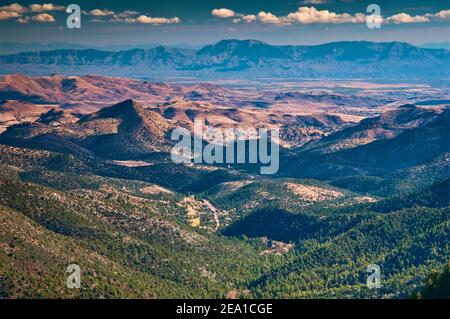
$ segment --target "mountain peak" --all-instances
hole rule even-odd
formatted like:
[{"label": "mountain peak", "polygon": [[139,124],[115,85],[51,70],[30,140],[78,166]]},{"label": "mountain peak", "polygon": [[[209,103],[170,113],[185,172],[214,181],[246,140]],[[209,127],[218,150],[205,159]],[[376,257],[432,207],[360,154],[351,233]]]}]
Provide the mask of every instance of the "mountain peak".
[{"label": "mountain peak", "polygon": [[213,58],[217,63],[221,64],[236,60],[237,59],[242,59],[243,64],[246,64],[248,61],[257,62],[263,59],[289,59],[289,57],[279,46],[273,46],[263,42],[255,40],[241,40],[231,39],[229,40],[223,40],[213,45],[206,46],[197,52],[197,56],[201,63],[203,58],[209,59]]},{"label": "mountain peak", "polygon": [[116,104],[115,105],[119,106],[119,105],[123,107],[132,107],[134,108],[139,106],[137,102],[134,100],[130,98],[128,99],[127,99],[123,101]]},{"label": "mountain peak", "polygon": [[437,115],[439,113],[432,109],[419,108],[414,105],[410,104],[405,104],[396,109],[386,112],[376,117],[372,118],[367,118],[360,123],[369,127],[378,127],[391,128],[391,129],[403,127],[413,128],[433,120]]},{"label": "mountain peak", "polygon": [[273,51],[274,50],[279,50],[279,48],[277,47],[261,41],[249,39],[247,40],[230,39],[226,39],[220,41],[215,44],[207,46],[202,49],[198,52],[200,55],[203,50],[208,52],[212,49],[215,51],[227,51],[231,53],[238,54],[243,50],[269,50]]},{"label": "mountain peak", "polygon": [[108,108],[103,109],[105,110],[108,109],[111,111],[117,111],[119,114],[124,113],[131,111],[140,113],[139,112],[143,111],[143,108],[139,103],[132,99],[127,99],[123,101],[115,104]]},{"label": "mountain peak", "polygon": [[121,102],[120,102],[108,107],[106,107],[95,113],[86,116],[83,120],[84,121],[96,118],[98,119],[107,118],[123,118],[121,119],[128,118],[126,119],[141,118],[146,113],[143,107],[133,99],[127,99]]},{"label": "mountain peak", "polygon": [[226,45],[235,44],[248,46],[261,45],[265,46],[269,46],[270,44],[257,40],[251,39],[239,40],[241,39],[224,39],[213,45]]}]

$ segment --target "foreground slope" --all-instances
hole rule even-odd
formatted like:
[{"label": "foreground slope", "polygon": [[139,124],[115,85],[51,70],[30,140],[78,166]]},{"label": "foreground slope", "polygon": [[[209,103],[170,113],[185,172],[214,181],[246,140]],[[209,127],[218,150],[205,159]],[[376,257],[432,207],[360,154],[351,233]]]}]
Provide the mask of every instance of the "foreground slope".
[{"label": "foreground slope", "polygon": [[[191,228],[186,221],[184,210],[177,204],[184,198],[173,191],[156,196],[146,192],[153,184],[129,180],[109,178],[92,175],[81,167],[62,166],[46,169],[57,155],[53,153],[2,147],[2,163],[9,163],[8,167],[2,164],[0,179],[0,225],[1,292],[3,297],[43,297],[47,298],[80,297],[88,298],[113,297],[165,298],[222,297],[230,290],[258,277],[269,267],[270,257],[261,258],[257,255],[262,244],[224,239],[204,231]],[[66,267],[74,262],[82,268],[82,289],[74,291],[65,289]],[[30,156],[35,162],[29,161]]]},{"label": "foreground slope", "polygon": [[[285,195],[287,185],[294,184],[323,192],[321,197],[301,197],[297,203],[298,211],[283,211],[267,208],[264,202],[259,203],[241,220],[228,222],[228,218],[238,214],[242,205],[216,196],[219,187],[230,193],[244,193],[243,188],[252,186],[229,181],[250,177],[246,175],[207,172],[189,173],[191,181],[196,179],[204,188],[196,191],[189,182],[169,175],[160,180],[161,170],[150,171],[144,167],[131,168],[52,152],[1,146],[0,205],[2,213],[0,237],[1,279],[2,294],[6,297],[160,297],[222,297],[235,288],[249,297],[369,297],[373,294],[365,286],[365,268],[368,263],[380,263],[385,280],[382,293],[392,297],[404,297],[414,292],[414,285],[422,281],[432,268],[448,260],[448,224],[450,216],[447,199],[436,207],[433,197],[416,203],[422,207],[412,207],[409,201],[381,212],[378,203],[363,204],[349,200],[355,196],[322,183],[313,185],[304,181],[272,179],[263,191],[288,202],[293,200]],[[191,226],[184,205],[190,202],[195,212],[201,214],[201,225],[214,222],[213,211],[200,212],[198,203],[207,198],[218,210],[224,229],[222,234],[233,235],[265,236],[273,240],[292,241],[294,247],[281,255],[269,249],[265,241],[241,237],[228,239],[210,232],[215,229]],[[64,289],[67,263],[78,263],[83,269],[83,289],[75,292]],[[438,196],[445,196],[448,183],[443,182],[429,189]],[[253,177],[253,183],[258,187],[268,182]],[[257,220],[245,225],[254,216],[262,216],[260,228]],[[162,181],[166,186],[156,187],[151,181]],[[185,190],[177,189],[180,183],[187,183]],[[241,233],[231,233],[231,229],[244,229]],[[200,183],[202,179],[210,180],[209,186]],[[186,200],[187,194],[194,194],[193,198]],[[22,269],[20,277],[14,269]],[[259,233],[251,233],[252,229],[258,229]],[[172,185],[168,179],[175,178]],[[332,199],[338,195],[336,204]]]}]

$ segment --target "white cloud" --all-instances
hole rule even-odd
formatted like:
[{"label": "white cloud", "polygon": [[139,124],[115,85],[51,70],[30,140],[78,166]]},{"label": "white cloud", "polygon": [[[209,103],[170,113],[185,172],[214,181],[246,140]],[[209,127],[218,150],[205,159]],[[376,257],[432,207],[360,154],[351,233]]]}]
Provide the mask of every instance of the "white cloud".
[{"label": "white cloud", "polygon": [[347,13],[339,14],[332,12],[328,10],[318,10],[313,7],[300,7],[297,12],[288,15],[288,19],[302,24],[321,23],[360,23],[365,22],[365,15],[361,13],[357,13],[353,15]]},{"label": "white cloud", "polygon": [[[340,14],[327,10],[319,10],[314,7],[300,7],[296,12],[290,13],[286,16],[282,17],[276,17],[272,15],[270,20],[265,19],[261,20],[263,23],[284,24],[291,24],[295,23],[304,24],[327,23],[361,23],[365,22],[365,15],[361,13],[357,13],[353,15],[346,13]],[[260,18],[260,15],[257,16]]]},{"label": "white cloud", "polygon": [[425,16],[415,15],[417,16],[412,16],[408,14],[404,13],[400,13],[389,17],[384,20],[388,23],[400,24],[401,23],[409,23],[428,22],[429,18]]},{"label": "white cloud", "polygon": [[52,15],[45,13],[40,13],[42,14],[38,14],[32,17],[33,22],[34,21],[46,23],[54,22],[56,21],[54,17]]},{"label": "white cloud", "polygon": [[436,20],[450,20],[450,10],[443,10],[435,14],[431,15],[427,15]]},{"label": "white cloud", "polygon": [[212,10],[211,14],[216,17],[221,18],[231,18],[236,16],[236,13],[232,10],[224,8],[220,8],[222,9],[216,9]]},{"label": "white cloud", "polygon": [[1,12],[0,10],[0,20],[6,20],[8,19],[21,17],[21,14],[16,12],[10,11],[6,11],[2,10]]},{"label": "white cloud", "polygon": [[361,23],[365,22],[365,15],[362,13],[357,13],[353,15],[347,13],[339,14],[326,10],[319,10],[314,7],[299,7],[297,11],[290,13],[285,16],[277,16],[270,12],[261,11],[256,15],[239,15],[243,21],[249,23],[257,20],[265,24],[271,24],[279,26],[290,25],[295,23],[302,24],[325,23]]},{"label": "white cloud", "polygon": [[145,15],[141,15],[137,18],[132,20],[136,22],[146,24],[160,25],[161,24],[176,24],[180,22],[181,20],[177,17],[172,18],[154,17],[150,17]]},{"label": "white cloud", "polygon": [[93,9],[93,10],[86,12],[84,12],[85,14],[97,17],[100,17],[112,15],[116,14],[112,11],[105,9]]},{"label": "white cloud", "polygon": [[17,3],[13,3],[13,4],[2,6],[0,7],[0,11],[4,11],[13,12],[20,14],[22,14],[28,12],[28,9],[25,7]]},{"label": "white cloud", "polygon": [[[100,17],[109,16],[113,16],[107,21],[111,22],[126,23],[136,23],[157,25],[166,24],[175,24],[180,23],[181,19],[177,17],[170,18],[160,17],[152,17],[145,15],[140,15],[139,16],[140,12],[128,10],[118,13],[108,10],[94,9],[87,13],[93,16],[98,17],[90,21],[95,22],[106,22],[105,20],[97,19]],[[138,17],[134,16],[139,15]]]},{"label": "white cloud", "polygon": [[289,24],[285,17],[278,17],[275,15],[269,12],[266,12],[262,11],[258,13],[257,17],[260,22],[268,24],[280,25],[284,25]]},{"label": "white cloud", "polygon": [[[140,13],[136,11],[127,10],[122,12],[116,13],[112,11],[104,10],[99,10],[103,12],[94,12],[93,16],[97,17],[93,19],[92,18],[91,22],[95,22],[102,23],[109,21],[110,22],[116,22],[131,23],[135,22],[134,16],[139,15]],[[103,20],[100,18],[107,16],[111,16],[112,14],[112,17],[108,20]],[[87,14],[92,15],[89,11],[84,13]]]},{"label": "white cloud", "polygon": [[29,23],[30,19],[30,17],[28,16],[24,17],[21,17],[16,20],[18,23],[25,24]]},{"label": "white cloud", "polygon": [[[100,23],[110,21],[108,22],[123,23],[136,23],[157,25],[166,24],[175,24],[180,23],[181,19],[177,17],[170,18],[160,17],[152,17],[145,15],[143,15],[136,11],[128,10],[121,12],[115,12],[110,10],[104,9],[95,9],[83,13],[96,17],[90,21]],[[109,20],[103,20],[100,18],[110,16]],[[135,16],[140,15],[137,17]]]},{"label": "white cloud", "polygon": [[[223,18],[233,18],[232,23],[238,23],[243,21],[248,23],[256,21],[266,24],[271,24],[281,26],[296,24],[308,25],[309,24],[329,24],[352,23],[366,23],[366,18],[372,15],[367,16],[363,13],[337,13],[327,10],[319,10],[313,6],[309,7],[304,6],[298,8],[296,11],[283,16],[277,16],[270,12],[261,11],[256,15],[250,14],[246,15],[238,13],[226,8],[212,10],[212,16]],[[404,23],[417,23],[435,21],[450,20],[450,10],[443,10],[435,14],[429,14],[412,16],[406,13],[399,13],[386,18],[380,17],[380,21],[387,23],[393,23],[397,24]],[[327,3],[328,0],[306,0],[302,3],[319,4]]]},{"label": "white cloud", "polygon": [[412,16],[406,13],[400,13],[386,18],[385,21],[388,23],[400,24],[401,23],[420,23],[424,22],[437,21],[450,20],[450,10],[443,10],[434,14],[429,14]]},{"label": "white cloud", "polygon": [[211,11],[211,14],[215,17],[225,19],[229,18],[233,18],[232,22],[236,24],[241,22],[243,21],[247,23],[249,23],[257,20],[257,16],[252,14],[246,15],[239,13],[237,13],[230,9],[222,8],[220,9],[215,9]]},{"label": "white cloud", "polygon": [[361,13],[357,13],[353,15],[347,13],[339,14],[332,12],[328,10],[318,10],[313,7],[300,7],[297,12],[291,13],[287,16],[288,20],[293,22],[297,22],[301,24],[324,23],[360,23],[365,22],[365,15]]},{"label": "white cloud", "polygon": [[257,20],[257,17],[254,15],[244,15],[242,18],[242,20],[248,23],[252,22]]},{"label": "white cloud", "polygon": [[39,12],[58,11],[64,11],[65,9],[65,7],[63,6],[57,5],[50,3],[47,3],[43,4],[30,4],[30,8],[32,12]]},{"label": "white cloud", "polygon": [[13,4],[2,6],[0,8],[0,20],[4,20],[8,19],[15,18],[18,23],[27,23],[31,20],[39,22],[54,22],[55,20],[53,16],[49,14],[44,13],[38,14],[32,17],[23,15],[31,11],[36,13],[50,11],[65,10],[65,6],[60,6],[49,3],[43,4],[30,4],[28,8],[17,3],[11,3]]}]

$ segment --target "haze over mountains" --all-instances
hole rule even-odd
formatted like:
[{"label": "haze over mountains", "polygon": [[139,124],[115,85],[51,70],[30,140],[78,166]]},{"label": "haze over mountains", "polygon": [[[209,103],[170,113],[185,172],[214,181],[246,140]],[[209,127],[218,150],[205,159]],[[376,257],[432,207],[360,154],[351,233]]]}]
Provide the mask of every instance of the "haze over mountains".
[{"label": "haze over mountains", "polygon": [[246,78],[277,77],[300,78],[324,77],[331,78],[382,78],[386,79],[417,78],[448,78],[448,62],[450,58],[450,52],[443,49],[427,49],[400,42],[381,43],[360,41],[348,42],[339,42],[310,46],[296,46],[292,45],[276,46],[254,40],[223,40],[213,45],[209,45],[197,50],[166,47],[162,46],[149,49],[135,49],[124,51],[105,51],[90,49],[73,50],[75,49],[17,53],[0,57],[0,62],[4,73],[10,73],[19,66],[28,74],[39,74],[60,73],[73,75],[77,74],[96,73],[107,75],[123,75],[153,78],[185,76],[207,78],[230,78],[238,76]]},{"label": "haze over mountains", "polygon": [[[24,52],[33,52],[57,50],[80,50],[93,49],[103,51],[126,51],[132,49],[145,49],[143,50],[151,49],[162,46],[185,49],[193,49],[198,50],[204,47],[205,45],[174,44],[168,45],[153,43],[131,44],[105,45],[100,46],[61,42],[57,43],[26,42],[25,42],[2,42],[2,45],[0,49],[0,55],[9,55]],[[418,47],[430,49],[441,49],[450,50],[450,42],[427,42],[420,45],[414,45]]]},{"label": "haze over mountains", "polygon": [[[145,49],[149,49],[161,46],[161,44],[153,43],[146,43],[129,45],[125,44],[112,45],[87,45],[72,43],[58,42],[60,43],[22,42],[2,42],[2,45],[0,49],[0,55],[4,55],[15,54],[23,52],[32,52],[56,50],[67,49],[75,50],[94,49],[104,51],[122,51],[129,50],[133,48]],[[171,47],[191,49],[198,49],[202,47],[201,45],[177,44],[175,45],[170,45]]]}]

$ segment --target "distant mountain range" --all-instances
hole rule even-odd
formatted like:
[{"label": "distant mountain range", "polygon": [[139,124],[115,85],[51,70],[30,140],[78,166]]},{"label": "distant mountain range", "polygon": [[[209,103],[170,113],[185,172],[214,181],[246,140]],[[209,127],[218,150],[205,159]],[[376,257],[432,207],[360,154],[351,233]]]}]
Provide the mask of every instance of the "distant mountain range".
[{"label": "distant mountain range", "polygon": [[[108,51],[123,51],[136,48],[143,49],[149,49],[161,46],[161,44],[155,43],[128,44],[106,45],[86,45],[75,43],[55,42],[57,43],[25,42],[26,43],[18,42],[1,42],[0,55],[6,55],[15,54],[23,52],[34,52],[56,50],[64,50],[68,49],[75,50],[79,50],[92,49]],[[199,45],[181,44],[171,45],[177,48],[199,49],[203,46]]]},{"label": "distant mountain range", "polygon": [[449,78],[448,63],[450,59],[450,51],[442,49],[428,49],[416,47],[407,43],[396,42],[382,43],[361,41],[353,42],[337,42],[311,46],[300,46],[292,45],[276,46],[254,40],[223,40],[215,44],[203,47],[199,50],[167,47],[161,46],[148,49],[139,48],[123,51],[110,51],[90,49],[64,49],[35,52],[29,52],[0,56],[3,73],[16,73],[19,67],[21,72],[34,75],[55,73],[76,74],[97,73],[107,75],[125,75],[139,77],[157,77],[186,76],[206,78],[249,78],[272,77],[303,78],[319,77],[334,78],[389,78],[394,79],[411,78]]}]

